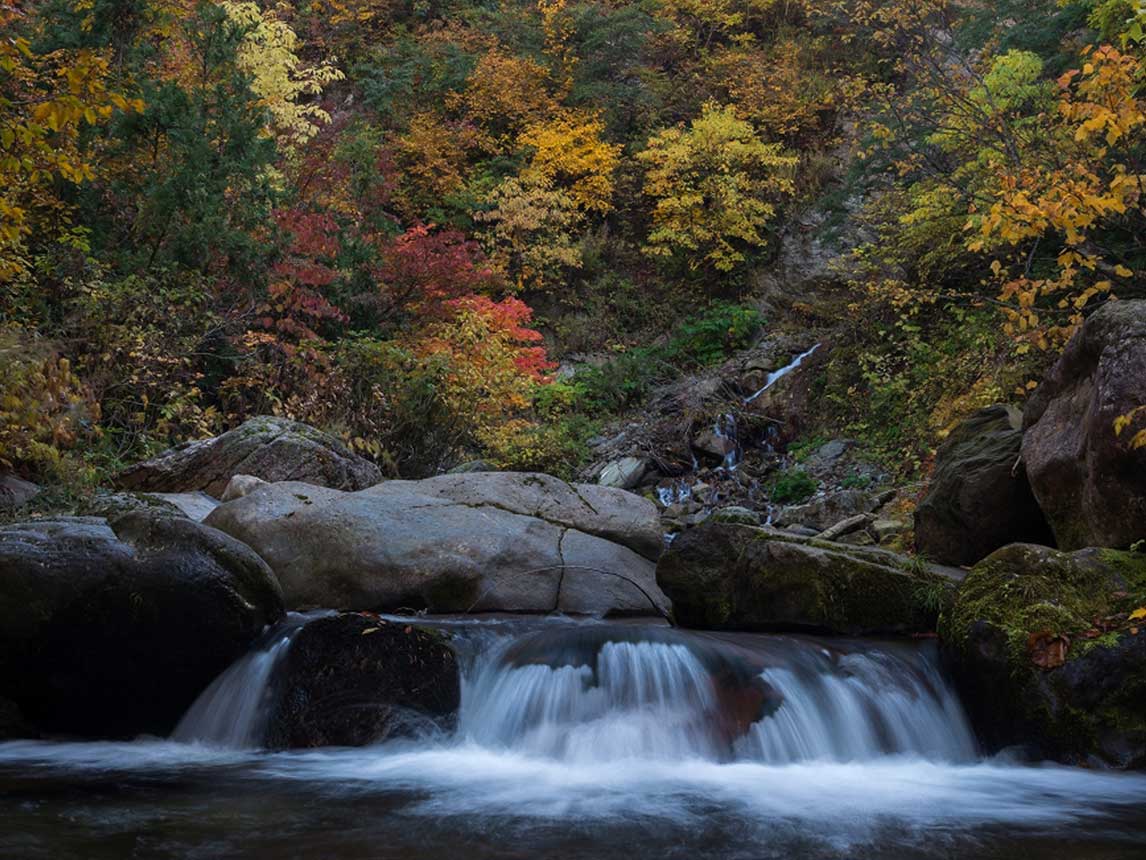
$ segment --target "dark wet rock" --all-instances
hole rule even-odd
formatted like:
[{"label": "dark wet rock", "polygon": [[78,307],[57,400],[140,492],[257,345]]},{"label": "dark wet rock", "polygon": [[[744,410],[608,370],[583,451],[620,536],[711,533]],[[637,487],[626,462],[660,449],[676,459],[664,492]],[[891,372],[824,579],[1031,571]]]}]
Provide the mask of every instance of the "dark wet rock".
[{"label": "dark wet rock", "polygon": [[774,517],[774,522],[777,526],[798,525],[805,526],[818,532],[828,529],[840,522],[856,516],[870,513],[875,508],[873,495],[866,491],[855,489],[846,489],[820,495],[803,504],[783,507]]},{"label": "dark wet rock", "polygon": [[1091,548],[1069,553],[1034,545],[1008,545],[977,564],[960,587],[953,605],[942,617],[940,632],[964,701],[979,734],[993,749],[1015,744],[1033,745],[1041,756],[1072,763],[1100,762],[1115,767],[1146,768],[1146,628],[1130,614],[1146,604],[1146,554]]},{"label": "dark wet rock", "polygon": [[563,611],[592,614],[662,615],[669,605],[655,584],[655,566],[649,557],[660,553],[663,541],[655,504],[631,493],[589,485],[571,485],[550,476],[509,473],[478,473],[412,481],[390,481],[353,494],[292,482],[259,485],[245,495],[220,506],[207,522],[249,544],[269,563],[284,588],[288,606],[372,610],[423,608],[436,612],[538,612]]},{"label": "dark wet rock", "polygon": [[846,634],[915,633],[933,631],[939,609],[954,587],[950,570],[913,564],[910,560],[882,550],[846,547],[812,539],[803,539],[786,532],[733,524],[707,523],[678,536],[657,566],[657,581],[672,601],[675,618],[686,626],[711,629],[750,630],[802,630]]},{"label": "dark wet rock", "polygon": [[1146,300],[1109,302],[1087,319],[1032,397],[1025,410],[1022,454],[1033,492],[1063,550],[1091,546],[1127,547],[1146,537],[1146,447],[1134,449],[1131,440],[1146,423],[1146,412],[1137,412],[1130,426],[1119,433],[1115,422],[1146,404]]},{"label": "dark wet rock", "polygon": [[1053,544],[1054,539],[1030,487],[1020,456],[1022,441],[1021,420],[1016,408],[996,404],[980,411],[957,427],[938,450],[934,472],[926,496],[915,511],[915,533],[917,549],[931,559],[942,563],[966,565],[973,564],[1004,545],[1017,542]]},{"label": "dark wet rock", "polygon": [[484,460],[472,460],[460,464],[448,470],[448,474],[464,474],[478,472],[496,472],[500,469]]},{"label": "dark wet rock", "polygon": [[129,737],[142,733],[166,734],[209,681],[247,650],[265,626],[283,615],[282,593],[268,567],[251,549],[220,532],[180,517],[138,510],[109,521],[98,518],[58,518],[11,525],[0,529],[0,695],[18,705],[26,720],[44,732],[91,737]]},{"label": "dark wet rock", "polygon": [[11,474],[0,474],[0,512],[15,510],[23,507],[33,500],[41,492],[41,488],[36,484],[19,478]]},{"label": "dark wet rock", "polygon": [[381,482],[382,474],[376,465],[353,453],[338,439],[304,424],[274,417],[257,417],[218,437],[187,443],[121,472],[115,481],[121,489],[162,493],[204,492],[219,499],[231,478],[239,473],[270,481],[299,481],[336,489],[359,490]]},{"label": "dark wet rock", "polygon": [[857,514],[834,524],[816,536],[822,540],[833,541],[859,533],[863,532],[872,521],[871,514]]},{"label": "dark wet rock", "polygon": [[295,636],[274,681],[274,703],[269,716],[266,745],[273,749],[311,748],[325,746],[358,746],[450,728],[460,703],[460,677],[456,658],[446,636],[439,632],[366,614],[348,613],[312,620]]}]

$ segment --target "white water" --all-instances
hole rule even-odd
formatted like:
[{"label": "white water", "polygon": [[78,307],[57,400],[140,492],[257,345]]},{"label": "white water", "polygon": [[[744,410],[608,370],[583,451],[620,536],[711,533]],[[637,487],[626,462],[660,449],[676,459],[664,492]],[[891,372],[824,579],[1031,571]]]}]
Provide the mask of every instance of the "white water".
[{"label": "white water", "polygon": [[258,748],[262,741],[270,704],[271,684],[275,670],[285,656],[293,638],[307,621],[324,613],[292,614],[285,622],[268,631],[252,649],[228,668],[203,691],[180,721],[172,735],[172,740],[185,743],[201,743],[231,749]]},{"label": "white water", "polygon": [[820,348],[821,344],[816,344],[805,352],[797,356],[787,365],[770,373],[763,387],[746,399],[743,403],[748,404],[753,402],[761,396],[782,378],[801,366],[803,362]]},{"label": "white water", "polygon": [[716,438],[724,440],[728,443],[728,449],[724,456],[722,468],[728,471],[735,471],[742,459],[742,449],[739,443],[737,423],[734,414],[721,414],[714,424],[713,432]]},{"label": "white water", "polygon": [[[1146,776],[981,760],[957,700],[938,669],[933,650],[904,644],[861,646],[773,636],[707,636],[654,628],[586,623],[514,621],[457,626],[465,673],[457,733],[363,749],[276,753],[183,742],[0,744],[0,777],[101,779],[117,785],[140,778],[143,784],[109,813],[102,805],[92,812],[105,835],[150,815],[157,832],[186,833],[171,856],[188,856],[209,834],[215,846],[196,856],[288,857],[489,857],[664,857],[687,845],[686,856],[761,858],[976,857],[987,832],[1011,840],[991,858],[1080,857],[1055,847],[1068,838],[1117,848],[1087,857],[1129,858],[1146,837]],[[53,857],[56,805],[49,799],[0,809],[0,856]],[[270,636],[259,655],[234,666],[195,707],[233,688],[246,703],[265,695],[284,636]],[[70,822],[86,813],[64,794],[58,814]],[[107,858],[120,856],[113,844],[67,856]],[[1027,838],[1050,839],[1050,854],[1027,851]],[[212,735],[231,738],[235,747],[252,742],[247,730]],[[335,827],[338,841],[297,840]],[[206,793],[188,807],[185,794],[201,783]],[[43,830],[32,851],[19,832]],[[176,787],[171,797],[157,789],[166,779]],[[510,837],[516,854],[498,853]],[[232,711],[246,726],[247,706]],[[223,727],[222,711],[206,722]]]}]

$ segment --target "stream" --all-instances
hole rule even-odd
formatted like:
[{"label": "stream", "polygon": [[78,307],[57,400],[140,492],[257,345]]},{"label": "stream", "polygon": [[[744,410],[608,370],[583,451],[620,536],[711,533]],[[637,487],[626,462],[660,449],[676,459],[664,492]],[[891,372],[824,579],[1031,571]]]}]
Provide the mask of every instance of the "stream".
[{"label": "stream", "polygon": [[0,743],[0,858],[346,858],[746,858],[905,860],[912,858],[1080,858],[1100,860],[1146,857],[1146,776],[1023,763],[981,754],[956,696],[941,672],[935,643],[830,640],[799,636],[695,633],[648,624],[548,619],[426,620],[453,632],[462,667],[462,705],[455,728],[358,749],[269,752],[258,749],[269,684],[294,630],[307,619],[295,615],[210,686],[170,738],[117,743],[23,742]]}]

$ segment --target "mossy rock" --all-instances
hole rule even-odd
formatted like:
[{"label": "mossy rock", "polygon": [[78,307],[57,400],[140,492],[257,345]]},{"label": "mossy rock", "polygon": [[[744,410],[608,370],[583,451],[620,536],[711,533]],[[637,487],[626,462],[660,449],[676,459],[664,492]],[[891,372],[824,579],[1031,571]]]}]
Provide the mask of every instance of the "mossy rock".
[{"label": "mossy rock", "polygon": [[954,604],[942,617],[939,630],[966,703],[981,736],[992,746],[1022,744],[1036,748],[1039,754],[1070,762],[1096,760],[1118,767],[1146,767],[1146,624],[1139,628],[1129,615],[1146,604],[1146,554],[1092,548],[1069,553],[1034,545],[1018,544],[1003,548],[976,565],[959,590]]},{"label": "mossy rock", "polygon": [[851,635],[924,633],[934,630],[938,614],[954,588],[954,583],[937,573],[888,553],[855,553],[838,545],[792,539],[772,530],[712,521],[682,534],[658,563],[657,582],[672,600],[676,619],[686,626],[711,629],[806,631]]}]

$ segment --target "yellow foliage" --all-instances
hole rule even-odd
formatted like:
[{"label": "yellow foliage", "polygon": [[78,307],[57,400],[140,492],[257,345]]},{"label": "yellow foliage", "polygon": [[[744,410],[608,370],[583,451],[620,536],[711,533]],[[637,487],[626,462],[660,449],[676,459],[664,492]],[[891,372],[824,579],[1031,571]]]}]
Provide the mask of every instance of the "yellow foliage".
[{"label": "yellow foliage", "polygon": [[[4,38],[0,40],[0,285],[27,274],[31,264],[25,252],[25,239],[34,232],[50,231],[57,240],[83,246],[82,234],[70,230],[69,209],[58,194],[57,181],[76,185],[95,179],[95,162],[78,147],[81,128],[105,122],[116,111],[142,110],[142,103],[107,89],[109,69],[106,56],[91,50],[61,51],[37,55],[25,38]],[[0,28],[12,25],[20,13],[0,8]]]},{"label": "yellow foliage", "polygon": [[653,202],[653,227],[645,252],[653,256],[670,256],[683,249],[692,268],[708,265],[724,273],[745,260],[744,248],[764,246],[763,227],[775,216],[774,200],[794,192],[792,175],[798,160],[784,153],[780,145],[762,142],[751,124],[737,117],[732,108],[709,103],[689,126],[665,129],[649,140],[647,149],[636,156],[647,167],[643,191]]},{"label": "yellow foliage", "polygon": [[335,65],[324,62],[317,65],[305,65],[298,56],[301,43],[294,31],[271,10],[262,10],[256,3],[225,0],[221,5],[230,20],[243,29],[244,34],[237,56],[238,66],[252,78],[251,88],[270,115],[275,134],[287,150],[308,142],[330,119],[329,114],[317,105],[301,101],[304,97],[321,95],[326,85],[346,77]]},{"label": "yellow foliage", "polygon": [[87,425],[98,418],[98,406],[93,403],[86,388],[75,375],[68,359],[61,357],[44,344],[38,343],[19,328],[0,328],[0,466],[8,469],[21,465],[40,471],[53,468],[59,463],[61,452],[75,444]]},{"label": "yellow foliage", "polygon": [[579,268],[583,262],[576,238],[585,217],[573,197],[565,191],[522,179],[510,178],[503,181],[491,195],[492,210],[474,213],[474,220],[487,225],[482,238],[490,257],[518,288],[548,289],[562,282],[562,274],[567,269]]},{"label": "yellow foliage", "polygon": [[531,161],[521,177],[523,181],[545,188],[559,187],[565,189],[576,204],[585,210],[605,214],[612,209],[613,175],[618,165],[622,146],[605,143],[601,138],[605,126],[598,115],[575,111],[561,111],[553,117],[528,126],[518,140],[519,144],[534,149]]},{"label": "yellow foliage", "polygon": [[460,107],[470,119],[493,136],[492,145],[499,145],[506,134],[516,133],[528,124],[550,115],[556,110],[556,104],[548,91],[548,72],[543,66],[531,59],[512,55],[499,48],[493,48],[481,57],[467,81],[465,90],[451,99],[451,105]]}]

